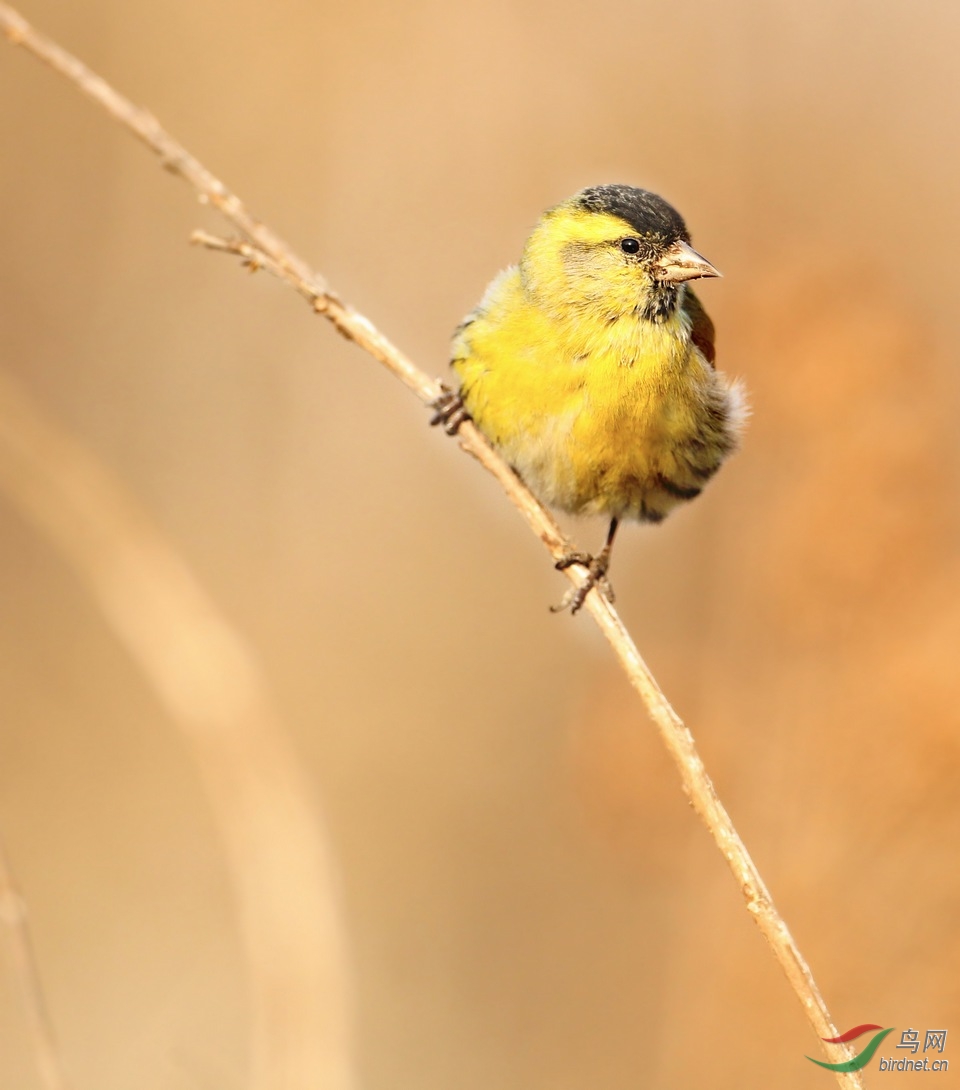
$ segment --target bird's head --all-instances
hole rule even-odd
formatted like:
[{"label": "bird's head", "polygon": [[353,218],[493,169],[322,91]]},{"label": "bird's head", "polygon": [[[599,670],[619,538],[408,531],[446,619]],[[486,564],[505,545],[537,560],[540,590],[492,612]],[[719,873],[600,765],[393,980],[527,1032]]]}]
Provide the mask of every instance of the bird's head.
[{"label": "bird's head", "polygon": [[520,265],[523,284],[529,295],[544,309],[601,311],[610,321],[632,312],[652,321],[664,321],[676,311],[684,281],[721,274],[690,246],[690,235],[680,214],[659,196],[648,191],[624,185],[604,185],[586,189],[544,213],[527,242]]}]

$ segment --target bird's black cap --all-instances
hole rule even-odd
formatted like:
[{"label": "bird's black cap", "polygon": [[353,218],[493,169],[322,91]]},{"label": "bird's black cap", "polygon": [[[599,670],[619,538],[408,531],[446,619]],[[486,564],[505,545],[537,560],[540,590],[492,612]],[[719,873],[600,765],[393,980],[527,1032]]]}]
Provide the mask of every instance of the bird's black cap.
[{"label": "bird's black cap", "polygon": [[690,237],[683,219],[677,211],[660,196],[644,189],[618,184],[608,184],[584,189],[575,199],[585,211],[616,216],[628,224],[642,237],[656,239],[666,245],[682,240],[689,242]]}]

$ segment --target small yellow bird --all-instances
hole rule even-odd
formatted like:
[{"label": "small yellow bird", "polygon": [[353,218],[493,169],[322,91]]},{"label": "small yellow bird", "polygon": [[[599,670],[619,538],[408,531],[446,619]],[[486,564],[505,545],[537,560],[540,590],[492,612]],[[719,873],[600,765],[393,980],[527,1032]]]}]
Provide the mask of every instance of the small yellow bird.
[{"label": "small yellow bird", "polygon": [[648,191],[621,184],[587,188],[543,214],[526,244],[520,262],[493,279],[479,305],[455,331],[451,363],[460,380],[459,392],[448,391],[436,402],[434,419],[452,435],[468,416],[542,502],[566,512],[603,515],[611,519],[605,546],[597,556],[574,552],[557,562],[558,569],[581,563],[587,570],[587,581],[563,603],[576,613],[593,585],[613,597],[605,577],[618,524],[626,518],[658,523],[677,505],[698,496],[706,482],[736,448],[746,413],[742,388],[715,370],[714,326],[687,281],[721,274],[692,247],[684,220],[664,199]]}]

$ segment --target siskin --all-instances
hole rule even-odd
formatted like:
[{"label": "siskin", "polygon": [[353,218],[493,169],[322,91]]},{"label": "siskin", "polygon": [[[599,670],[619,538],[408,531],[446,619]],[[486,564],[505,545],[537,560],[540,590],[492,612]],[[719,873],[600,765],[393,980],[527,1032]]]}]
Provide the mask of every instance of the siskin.
[{"label": "siskin", "polygon": [[721,274],[692,247],[684,220],[664,199],[648,191],[624,185],[602,185],[582,191],[544,213],[526,243],[519,263],[493,279],[480,303],[455,332],[451,363],[460,381],[459,393],[448,391],[437,401],[434,420],[452,434],[468,416],[543,503],[569,513],[602,515],[610,519],[606,543],[599,554],[571,553],[556,566],[585,565],[588,578],[564,602],[576,613],[591,588],[598,585],[612,598],[606,574],[616,530],[623,518],[658,523],[678,504],[695,498],[736,446],[746,413],[742,388],[715,370],[714,326],[688,282]]}]

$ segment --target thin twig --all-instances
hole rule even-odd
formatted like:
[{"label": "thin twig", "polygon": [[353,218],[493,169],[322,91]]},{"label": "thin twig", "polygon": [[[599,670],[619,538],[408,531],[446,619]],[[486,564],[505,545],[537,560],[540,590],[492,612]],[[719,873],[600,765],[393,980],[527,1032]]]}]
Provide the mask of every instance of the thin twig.
[{"label": "thin twig", "polygon": [[[0,371],[0,492],[54,545],[79,576],[179,730],[201,774],[225,846],[247,958],[254,1026],[253,1085],[258,1090],[349,1090],[353,1086],[349,992],[335,875],[323,824],[291,744],[271,706],[255,659],[148,517],[90,453],[47,417],[11,378]],[[29,961],[19,969],[31,1013],[37,1010],[35,972]],[[43,1038],[37,1042],[39,1058],[46,1064],[49,1051]]]},{"label": "thin twig", "polygon": [[[426,403],[440,395],[442,385],[421,371],[364,317],[339,299],[321,278],[281,240],[250,215],[238,198],[163,130],[152,116],[132,104],[60,47],[40,35],[6,5],[0,4],[0,28],[5,28],[9,37],[76,84],[80,90],[98,101],[115,119],[135,133],[162,159],[165,166],[190,184],[204,201],[212,202],[245,237],[236,241],[198,233],[193,240],[211,248],[239,255],[249,267],[263,267],[287,281],[342,333],[382,363]],[[631,683],[643,701],[679,771],[685,793],[708,828],[741,889],[749,912],[762,932],[801,1003],[815,1034],[822,1039],[839,1035],[811,973],[750,856],[720,800],[698,754],[692,736],[658,686],[613,606],[597,592],[590,592],[584,604],[607,639]],[[552,516],[537,500],[470,422],[464,423],[458,433],[460,446],[498,479],[506,493],[556,561],[571,549]],[[844,1090],[863,1090],[859,1072],[835,1073]],[[565,572],[577,587],[585,576],[576,565]],[[834,1046],[843,1061],[854,1055],[847,1046]]]},{"label": "thin twig", "polygon": [[46,1090],[66,1090],[68,1085],[52,1022],[47,1005],[31,936],[26,906],[14,879],[4,844],[0,840],[0,923],[6,925],[15,977],[19,985],[40,1078]]}]

